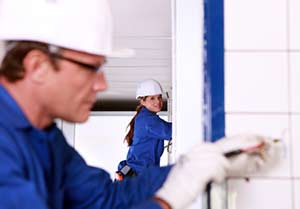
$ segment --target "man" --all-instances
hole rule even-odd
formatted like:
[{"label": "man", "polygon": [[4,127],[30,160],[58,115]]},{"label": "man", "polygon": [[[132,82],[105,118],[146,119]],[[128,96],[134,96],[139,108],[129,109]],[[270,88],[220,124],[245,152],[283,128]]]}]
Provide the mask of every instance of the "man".
[{"label": "man", "polygon": [[[78,153],[68,145],[62,133],[55,125],[54,119],[59,118],[72,122],[83,122],[87,120],[91,108],[96,98],[96,93],[106,89],[106,82],[101,68],[106,63],[106,57],[112,54],[111,45],[111,17],[108,3],[104,0],[91,0],[87,1],[75,0],[0,0],[0,39],[5,41],[5,55],[1,65],[0,78],[0,209],[62,209],[131,208],[185,208],[201,193],[209,181],[221,181],[235,170],[248,167],[248,165],[259,166],[262,159],[257,155],[250,156],[244,155],[238,156],[234,162],[227,159],[223,156],[223,152],[232,149],[232,140],[223,140],[217,145],[207,144],[197,145],[187,154],[181,158],[176,165],[159,168],[153,168],[136,178],[119,182],[113,182],[104,170],[88,166]],[[265,138],[251,135],[234,138],[234,146],[241,148],[268,142]]]}]

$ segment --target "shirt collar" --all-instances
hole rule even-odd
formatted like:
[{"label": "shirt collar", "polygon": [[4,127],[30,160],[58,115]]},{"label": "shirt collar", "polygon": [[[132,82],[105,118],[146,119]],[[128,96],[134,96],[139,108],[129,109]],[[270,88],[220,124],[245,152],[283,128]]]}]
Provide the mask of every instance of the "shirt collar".
[{"label": "shirt collar", "polygon": [[144,106],[143,106],[141,111],[143,111],[143,112],[156,115],[158,113],[153,112],[149,110]]},{"label": "shirt collar", "polygon": [[24,129],[33,131],[34,134],[40,138],[50,138],[46,136],[50,135],[49,134],[51,135],[56,133],[57,128],[55,123],[54,122],[47,128],[42,130],[37,128],[32,125],[23,112],[20,107],[14,99],[4,87],[4,86],[0,84],[0,115],[1,115],[0,119],[0,123],[14,127],[18,129]]},{"label": "shirt collar", "polygon": [[11,126],[15,126],[17,128],[24,128],[33,127],[25,116],[19,105],[17,103],[9,93],[3,86],[4,85],[0,85],[0,114],[5,117],[1,117],[0,121],[4,122],[5,123],[10,123]]}]

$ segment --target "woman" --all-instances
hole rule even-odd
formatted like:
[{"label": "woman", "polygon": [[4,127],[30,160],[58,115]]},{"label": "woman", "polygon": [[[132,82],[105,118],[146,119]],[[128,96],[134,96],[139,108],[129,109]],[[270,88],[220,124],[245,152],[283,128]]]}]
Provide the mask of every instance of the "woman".
[{"label": "woman", "polygon": [[[167,122],[159,117],[156,113],[160,112],[163,106],[162,91],[161,85],[156,80],[150,79],[139,82],[136,93],[136,99],[139,99],[140,103],[137,107],[135,116],[133,117],[128,126],[129,130],[124,140],[128,143],[129,149],[126,160],[120,162],[118,168],[117,174],[124,176],[131,176],[138,175],[146,168],[152,166],[160,166],[160,158],[164,150],[164,140],[171,140],[172,130],[172,123]],[[118,180],[118,176],[115,178]]]}]

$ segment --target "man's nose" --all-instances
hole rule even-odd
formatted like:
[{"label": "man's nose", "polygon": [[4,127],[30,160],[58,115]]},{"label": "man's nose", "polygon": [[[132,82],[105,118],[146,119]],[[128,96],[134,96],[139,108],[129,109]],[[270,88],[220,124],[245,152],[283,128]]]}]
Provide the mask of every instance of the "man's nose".
[{"label": "man's nose", "polygon": [[94,87],[93,85],[94,90],[98,92],[99,91],[103,91],[107,89],[107,84],[104,73],[102,72],[101,72],[96,75],[96,79],[94,83]]}]

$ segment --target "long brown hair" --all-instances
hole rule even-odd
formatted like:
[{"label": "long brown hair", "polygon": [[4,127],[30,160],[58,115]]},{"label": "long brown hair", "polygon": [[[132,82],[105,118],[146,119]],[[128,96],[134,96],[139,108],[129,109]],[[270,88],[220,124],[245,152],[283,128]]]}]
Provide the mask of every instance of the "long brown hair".
[{"label": "long brown hair", "polygon": [[[134,129],[135,119],[140,112],[143,106],[142,104],[139,104],[136,109],[136,113],[129,123],[127,127],[127,130],[129,127],[129,132],[128,130],[127,134],[124,139],[124,143],[126,141],[128,146],[131,146],[133,141]],[[147,96],[143,97],[142,98],[141,96],[140,101],[143,100],[144,102]]]}]

